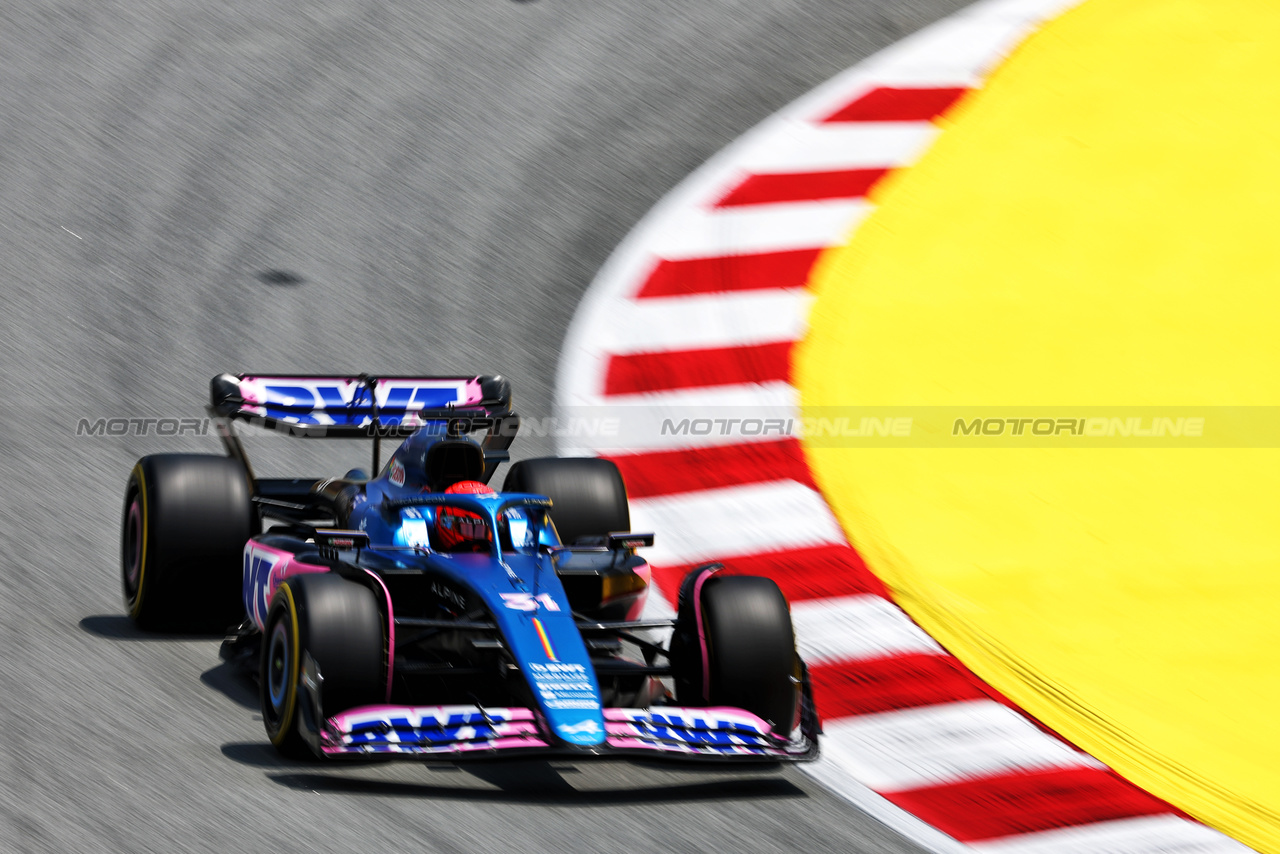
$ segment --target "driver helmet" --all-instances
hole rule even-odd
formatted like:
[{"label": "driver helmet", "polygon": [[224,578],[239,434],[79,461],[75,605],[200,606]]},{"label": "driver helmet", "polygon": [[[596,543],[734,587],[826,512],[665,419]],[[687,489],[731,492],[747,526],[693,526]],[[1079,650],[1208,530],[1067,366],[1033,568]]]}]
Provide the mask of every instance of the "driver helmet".
[{"label": "driver helmet", "polygon": [[[442,506],[437,510],[435,527],[441,550],[450,552],[487,551],[490,547],[492,535],[484,518],[473,512],[454,507]],[[460,481],[445,489],[444,494],[496,495],[495,491],[479,481]]]}]

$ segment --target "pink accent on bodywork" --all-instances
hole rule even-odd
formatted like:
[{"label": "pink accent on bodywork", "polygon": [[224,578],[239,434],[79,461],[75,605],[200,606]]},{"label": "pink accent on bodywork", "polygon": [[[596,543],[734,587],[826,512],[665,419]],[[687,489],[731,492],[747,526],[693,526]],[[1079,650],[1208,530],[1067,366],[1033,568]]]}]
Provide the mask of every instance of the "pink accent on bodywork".
[{"label": "pink accent on bodywork", "polygon": [[703,697],[709,699],[710,688],[709,653],[705,635],[702,603],[701,602],[701,590],[706,580],[721,568],[716,567],[704,570],[695,583],[693,591],[695,613],[698,636],[701,652],[703,675]]},{"label": "pink accent on bodywork", "polygon": [[691,745],[672,743],[657,743],[634,737],[609,735],[606,742],[608,747],[633,750],[640,749],[672,753],[723,756],[731,754],[750,756],[785,756],[788,752],[780,748],[761,746],[726,746],[727,749],[718,750]]},{"label": "pink accent on bodywork", "polygon": [[[261,406],[267,404],[270,397],[267,393],[268,383],[277,387],[288,385],[309,389],[320,383],[329,383],[339,385],[343,390],[344,399],[351,399],[360,383],[349,378],[337,377],[297,377],[270,375],[272,376],[246,376],[237,383],[241,397],[246,403]],[[319,409],[323,407],[316,402],[314,395],[310,404]]]},{"label": "pink accent on bodywork", "polygon": [[767,722],[755,715],[741,708],[723,706],[707,707],[653,706],[646,709],[637,708],[609,707],[603,709],[603,717],[608,722],[633,723],[637,720],[652,720],[652,716],[676,716],[692,720],[712,718],[750,726],[758,728],[762,734],[769,734],[772,730]]},{"label": "pink accent on bodywork", "polygon": [[[793,754],[787,743],[770,732],[769,724],[747,710],[731,707],[715,707],[701,708],[656,706],[648,708],[608,708],[603,710],[608,746],[612,748],[646,750],[695,755],[743,755],[784,757]],[[651,731],[653,727],[666,728],[677,731],[728,731],[735,727],[741,728],[740,736],[748,735],[762,742],[756,743],[704,745],[696,741],[682,742],[678,740],[655,738]]]},{"label": "pink accent on bodywork", "polygon": [[464,387],[464,400],[460,402],[464,405],[479,404],[483,399],[483,395],[480,382],[476,379],[472,379],[467,381]]},{"label": "pink accent on bodywork", "polygon": [[[437,718],[455,711],[478,711],[479,707],[470,705],[444,706],[368,705],[351,708],[329,719],[345,730],[350,719],[372,716],[388,716],[392,714],[421,718],[430,715]],[[508,722],[535,720],[534,711],[525,707],[492,707],[485,710],[491,713],[502,716]]]},{"label": "pink accent on bodywork", "polygon": [[[297,561],[293,553],[262,544],[251,540],[246,546],[252,552],[264,553],[277,558],[268,576],[265,600],[268,607],[282,582],[288,578],[303,574],[330,572],[330,568]],[[257,614],[256,606],[251,616],[258,628],[263,630],[266,614]],[[259,601],[255,591],[254,602]]]},{"label": "pink accent on bodywork", "polygon": [[349,746],[321,746],[321,752],[327,755],[365,755],[394,753],[409,754],[455,754],[482,751],[493,751],[526,748],[540,749],[549,747],[546,741],[538,737],[528,736],[523,737],[517,736],[478,742],[463,742],[431,747],[414,745],[407,748],[396,744],[383,745],[381,750],[367,751]]},{"label": "pink accent on bodywork", "polygon": [[387,656],[386,691],[384,699],[389,702],[392,689],[392,678],[394,665],[395,635],[393,606],[389,591],[381,578],[375,573],[366,569],[365,571],[377,584],[382,591],[385,598],[386,607],[388,639]]},{"label": "pink accent on bodywork", "polygon": [[[795,747],[772,735],[766,722],[746,710],[729,707],[693,708],[660,706],[648,708],[603,708],[608,748],[688,755],[777,757],[786,758],[801,752]],[[446,743],[352,742],[350,733],[356,727],[376,719],[391,718],[444,721],[454,712],[480,713],[479,707],[470,706],[444,706],[428,707],[373,705],[352,709],[328,719],[322,735],[321,753],[331,756],[385,754],[409,756],[450,755],[494,752],[513,749],[548,749],[553,746],[544,738],[536,711],[525,708],[490,708],[487,713],[504,720],[493,724],[495,738]],[[644,731],[647,726],[673,727],[677,729],[724,729],[715,725],[721,721],[751,730],[768,743],[703,745],[697,742],[658,741]]]},{"label": "pink accent on bodywork", "polygon": [[262,403],[265,397],[264,387],[252,377],[246,377],[237,383],[240,396],[246,403],[253,404],[258,404]]},{"label": "pink accent on bodywork", "polygon": [[412,706],[375,705],[358,707],[336,715],[327,721],[326,731],[343,740],[332,744],[333,735],[329,736],[330,743],[321,745],[322,752],[329,755],[341,754],[394,753],[427,754],[457,753],[518,748],[545,748],[550,746],[540,735],[534,712],[527,708],[489,708],[488,714],[504,719],[492,725],[497,738],[432,745],[403,745],[393,742],[379,744],[371,752],[359,744],[353,744],[345,739],[355,726],[372,718],[402,717],[411,720],[428,718],[445,721],[452,712],[459,711],[475,714],[481,712],[477,706],[416,707]]},{"label": "pink accent on bodywork", "polygon": [[274,596],[282,582],[287,579],[299,575],[331,572],[330,568],[326,566],[315,565],[295,560],[295,556],[288,552],[277,552],[285,556],[284,560],[276,564],[273,568],[270,577],[268,602]]}]

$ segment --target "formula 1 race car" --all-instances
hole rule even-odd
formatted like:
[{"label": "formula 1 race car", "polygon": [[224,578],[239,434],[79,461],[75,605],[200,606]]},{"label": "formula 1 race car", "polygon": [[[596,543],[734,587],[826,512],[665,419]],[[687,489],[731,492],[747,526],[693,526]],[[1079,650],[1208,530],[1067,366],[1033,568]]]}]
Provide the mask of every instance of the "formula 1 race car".
[{"label": "formula 1 race car", "polygon": [[[819,725],[805,665],[797,654],[788,604],[772,579],[724,575],[717,563],[696,567],[681,585],[675,620],[643,619],[651,569],[636,550],[653,544],[653,533],[632,533],[625,485],[614,463],[598,458],[531,458],[510,465],[501,493],[487,487],[520,426],[503,377],[222,376],[212,379],[212,414],[227,455],[166,454],[142,457],[133,469],[125,495],[122,546],[123,588],[130,617],[143,629],[228,629],[221,655],[257,669],[266,734],[288,756],[355,757],[372,754],[452,758],[520,753],[632,754],[745,760],[809,760],[817,757]],[[366,437],[373,441],[372,471],[378,472],[383,439],[403,439],[376,477],[354,469],[341,478],[268,479],[255,477],[235,428],[237,420],[302,437]]]}]

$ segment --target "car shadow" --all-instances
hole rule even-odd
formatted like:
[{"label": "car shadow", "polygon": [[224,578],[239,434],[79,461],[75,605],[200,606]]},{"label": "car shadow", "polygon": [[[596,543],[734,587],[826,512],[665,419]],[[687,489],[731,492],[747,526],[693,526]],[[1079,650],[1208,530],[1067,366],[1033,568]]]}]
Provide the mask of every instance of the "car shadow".
[{"label": "car shadow", "polygon": [[[643,803],[659,804],[732,798],[736,800],[798,798],[809,797],[801,788],[775,773],[778,766],[760,766],[761,776],[724,778],[712,771],[705,781],[585,789],[575,788],[564,776],[581,772],[567,760],[523,759],[482,759],[463,762],[422,762],[418,767],[431,776],[461,774],[488,784],[493,788],[476,788],[455,777],[445,784],[352,776],[318,760],[290,760],[280,756],[268,743],[229,743],[222,746],[222,755],[239,763],[269,770],[268,780],[292,790],[368,796],[528,804],[602,806]],[[602,758],[588,761],[628,765],[633,763],[623,758]],[[671,764],[642,762],[638,766],[672,768]],[[365,767],[391,764],[391,760],[360,764]],[[741,773],[745,768],[721,769]]]},{"label": "car shadow", "polygon": [[278,771],[288,769],[313,770],[317,767],[318,759],[291,760],[281,755],[267,742],[252,742],[226,743],[222,745],[221,751],[224,756],[242,765]]},{"label": "car shadow", "polygon": [[[78,624],[81,630],[98,637],[119,641],[217,640],[223,638],[225,633],[162,633],[145,631],[137,628],[126,615],[93,615],[82,618]],[[228,662],[223,662],[200,674],[200,681],[207,687],[217,691],[246,709],[257,710],[259,706],[257,685],[251,673],[242,666]]]},{"label": "car shadow", "polygon": [[78,625],[81,630],[99,637],[111,640],[130,641],[158,641],[219,639],[224,636],[222,632],[211,633],[207,632],[154,632],[141,630],[125,615],[119,614],[88,615],[79,621]]},{"label": "car shadow", "polygon": [[[714,780],[684,784],[578,790],[562,778],[559,772],[544,763],[542,769],[525,767],[500,769],[487,768],[482,771],[469,765],[462,770],[496,786],[492,789],[411,783],[312,773],[267,774],[273,782],[291,789],[346,794],[530,804],[600,806],[643,803],[662,804],[694,801],[805,798],[806,794],[791,782],[778,778]],[[486,766],[494,760],[481,760]]]},{"label": "car shadow", "polygon": [[201,673],[199,681],[207,687],[217,691],[244,708],[256,711],[260,708],[258,686],[251,673],[241,666],[228,662],[224,662]]}]

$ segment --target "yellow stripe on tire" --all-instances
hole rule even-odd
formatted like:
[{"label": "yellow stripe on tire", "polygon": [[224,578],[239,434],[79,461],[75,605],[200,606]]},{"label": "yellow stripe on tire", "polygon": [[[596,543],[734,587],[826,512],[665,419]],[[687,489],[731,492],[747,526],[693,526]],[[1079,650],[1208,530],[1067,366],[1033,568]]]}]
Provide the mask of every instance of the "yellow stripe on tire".
[{"label": "yellow stripe on tire", "polygon": [[284,583],[280,587],[276,595],[284,595],[291,633],[290,666],[286,688],[286,697],[285,706],[281,716],[280,728],[272,739],[273,745],[279,745],[290,736],[294,727],[295,710],[296,706],[300,651],[300,632],[297,608],[289,583]]}]

